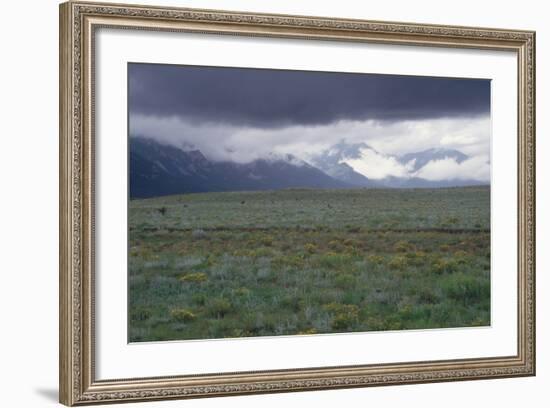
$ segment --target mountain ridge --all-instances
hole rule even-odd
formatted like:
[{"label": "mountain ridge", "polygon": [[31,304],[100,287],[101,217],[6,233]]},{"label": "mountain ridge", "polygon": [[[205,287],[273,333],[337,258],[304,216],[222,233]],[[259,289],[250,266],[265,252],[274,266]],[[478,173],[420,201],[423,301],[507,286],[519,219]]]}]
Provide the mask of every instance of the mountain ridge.
[{"label": "mountain ridge", "polygon": [[198,150],[186,151],[148,139],[134,137],[130,139],[130,198],[144,198],[164,195],[214,191],[265,190],[306,187],[315,188],[348,188],[352,186],[333,178],[314,167],[290,154],[281,157],[262,158],[243,164],[222,161],[218,162],[209,160]]},{"label": "mountain ridge", "polygon": [[[361,160],[363,149],[369,149],[376,153],[380,154],[366,143],[348,144],[343,140],[307,161],[291,154],[270,154],[266,157],[243,163],[210,160],[200,150],[190,146],[188,150],[141,137],[130,137],[130,167],[129,181],[131,198],[146,198],[166,195],[205,192],[272,190],[287,188],[326,188],[330,189],[363,188],[432,188],[488,184],[477,180],[429,180],[414,176],[406,177],[387,176],[381,179],[372,179],[359,172],[343,160],[351,158]],[[404,165],[412,163],[412,169],[416,168],[418,163],[425,163],[420,168],[431,161],[451,158],[459,163],[467,160],[468,156],[456,150],[439,148],[426,150],[401,156],[391,156]]]}]

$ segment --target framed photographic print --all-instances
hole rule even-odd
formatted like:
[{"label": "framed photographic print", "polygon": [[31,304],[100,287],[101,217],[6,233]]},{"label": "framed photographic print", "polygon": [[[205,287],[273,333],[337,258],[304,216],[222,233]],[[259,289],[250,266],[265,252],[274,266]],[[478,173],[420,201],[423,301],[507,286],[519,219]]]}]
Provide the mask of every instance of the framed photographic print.
[{"label": "framed photographic print", "polygon": [[60,5],[60,401],[67,405],[183,398],[535,375],[535,32],[142,6],[70,2]]}]

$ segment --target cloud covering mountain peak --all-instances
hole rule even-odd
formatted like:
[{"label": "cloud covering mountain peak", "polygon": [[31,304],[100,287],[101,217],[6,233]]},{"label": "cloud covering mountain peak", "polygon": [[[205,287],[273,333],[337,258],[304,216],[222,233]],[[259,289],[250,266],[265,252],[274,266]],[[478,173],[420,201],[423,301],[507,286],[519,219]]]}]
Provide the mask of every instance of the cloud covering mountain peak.
[{"label": "cloud covering mountain peak", "polygon": [[457,150],[440,147],[431,148],[418,152],[413,152],[402,155],[394,155],[381,153],[365,143],[348,144],[344,139],[327,149],[319,155],[313,158],[312,162],[329,174],[336,176],[346,168],[368,179],[376,181],[390,180],[395,178],[402,179],[420,178],[432,181],[451,180],[469,180],[477,182],[488,182],[490,178],[490,164],[488,158],[482,155],[471,157]]}]

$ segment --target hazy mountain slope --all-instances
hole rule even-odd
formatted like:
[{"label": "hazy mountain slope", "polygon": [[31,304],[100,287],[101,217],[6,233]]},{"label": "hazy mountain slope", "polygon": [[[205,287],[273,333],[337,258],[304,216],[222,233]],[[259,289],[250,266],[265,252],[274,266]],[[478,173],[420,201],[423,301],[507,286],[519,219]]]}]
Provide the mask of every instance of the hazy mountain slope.
[{"label": "hazy mountain slope", "polygon": [[288,188],[349,188],[350,185],[331,177],[320,170],[290,155],[270,157],[243,164],[231,162],[217,162],[209,160],[198,150],[186,151],[143,138],[130,138],[130,197],[139,198],[194,192],[254,190],[266,190]]},{"label": "hazy mountain slope", "polygon": [[431,161],[440,160],[450,158],[454,160],[458,163],[461,163],[469,157],[458,150],[439,148],[433,148],[418,152],[409,153],[398,157],[398,160],[403,164],[409,163],[414,159],[413,171],[417,171],[423,167]]}]

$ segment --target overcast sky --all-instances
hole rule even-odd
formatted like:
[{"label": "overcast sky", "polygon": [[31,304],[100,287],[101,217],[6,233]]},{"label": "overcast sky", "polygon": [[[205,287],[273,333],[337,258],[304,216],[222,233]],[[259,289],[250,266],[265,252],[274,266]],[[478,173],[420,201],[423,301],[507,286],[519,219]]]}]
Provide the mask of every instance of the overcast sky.
[{"label": "overcast sky", "polygon": [[185,66],[153,64],[128,64],[130,136],[143,136],[179,146],[199,148],[209,159],[245,162],[273,153],[290,153],[306,160],[313,155],[343,140],[349,143],[364,142],[373,147],[377,152],[365,152],[365,160],[377,164],[363,169],[365,175],[375,179],[407,172],[391,156],[439,147],[458,149],[473,159],[462,163],[431,162],[422,176],[426,178],[449,177],[467,178],[474,173],[478,179],[489,179],[490,123],[490,80],[320,72]]}]

